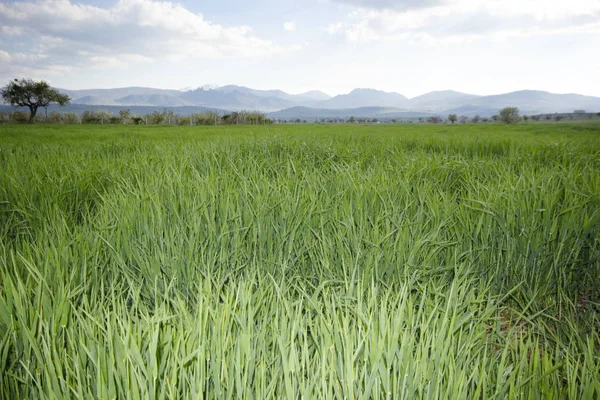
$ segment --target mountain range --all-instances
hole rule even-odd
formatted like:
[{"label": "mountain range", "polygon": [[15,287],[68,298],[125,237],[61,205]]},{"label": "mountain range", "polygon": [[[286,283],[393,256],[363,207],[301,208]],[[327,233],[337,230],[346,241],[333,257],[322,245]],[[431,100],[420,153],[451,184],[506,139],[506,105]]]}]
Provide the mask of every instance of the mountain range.
[{"label": "mountain range", "polygon": [[353,116],[364,117],[414,118],[430,115],[444,115],[450,113],[469,116],[477,115],[488,116],[498,113],[499,109],[508,106],[518,107],[523,114],[559,113],[572,112],[577,109],[583,109],[589,112],[600,112],[600,97],[585,96],[577,94],[555,94],[543,91],[525,90],[502,94],[482,96],[449,90],[431,92],[410,99],[399,93],[361,88],[333,97],[321,91],[311,91],[299,94],[292,94],[279,90],[258,90],[242,86],[230,85],[219,87],[212,85],[206,85],[195,89],[170,90],[139,87],[132,87],[112,89],[60,90],[71,97],[71,106],[81,110],[82,105],[94,110],[108,105],[112,109],[118,107],[142,107],[152,109],[173,108],[182,113],[192,110],[215,109],[223,111],[248,110],[256,110],[266,112],[273,118],[328,118]]}]

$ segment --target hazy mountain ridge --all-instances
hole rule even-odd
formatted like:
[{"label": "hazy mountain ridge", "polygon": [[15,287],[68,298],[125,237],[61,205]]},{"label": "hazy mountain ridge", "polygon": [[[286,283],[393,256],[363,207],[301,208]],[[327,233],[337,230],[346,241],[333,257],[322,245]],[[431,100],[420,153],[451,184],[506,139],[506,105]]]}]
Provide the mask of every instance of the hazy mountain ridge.
[{"label": "hazy mountain ridge", "polygon": [[[110,89],[60,90],[71,96],[73,104],[118,106],[179,107],[199,107],[226,110],[257,110],[278,115],[289,115],[300,118],[309,113],[320,118],[335,117],[341,115],[339,111],[343,111],[370,108],[390,108],[395,113],[409,113],[422,115],[455,113],[470,116],[478,114],[482,116],[490,116],[497,113],[499,109],[508,106],[519,107],[522,113],[530,114],[571,112],[576,109],[582,109],[592,112],[600,112],[600,97],[585,96],[577,94],[555,94],[543,91],[525,90],[502,94],[481,96],[448,90],[430,92],[410,99],[402,94],[371,89],[355,89],[349,93],[332,97],[320,91],[314,91],[298,94],[290,94],[280,90],[261,90],[235,85],[217,87],[213,85],[206,85],[196,89],[183,91],[137,87]],[[378,111],[368,117],[379,115]],[[298,115],[290,115],[295,111]],[[275,112],[287,111],[281,114]]]},{"label": "hazy mountain ridge", "polygon": [[320,109],[298,106],[289,109],[273,112],[268,114],[269,118],[278,119],[298,119],[314,120],[324,118],[339,118],[346,119],[351,117],[360,118],[380,118],[384,119],[401,118],[417,118],[430,116],[435,114],[429,113],[407,111],[400,109],[388,107],[365,107],[345,109]]},{"label": "hazy mountain ridge", "polygon": [[205,85],[195,89],[185,90],[172,90],[137,87],[120,88],[110,89],[59,90],[69,95],[73,104],[101,105],[146,106],[168,107],[195,106],[233,110],[250,109],[264,111],[275,111],[299,105],[311,105],[318,102],[327,100],[332,97],[318,90],[297,94],[290,94],[280,90],[260,90],[234,85],[219,87],[212,85]]},{"label": "hazy mountain ridge", "polygon": [[336,96],[319,104],[319,108],[334,109],[343,109],[367,107],[371,106],[384,107],[394,107],[399,108],[407,106],[409,102],[408,98],[398,93],[392,92],[386,92],[373,89],[368,89],[358,88],[360,89],[355,89],[349,93]]}]

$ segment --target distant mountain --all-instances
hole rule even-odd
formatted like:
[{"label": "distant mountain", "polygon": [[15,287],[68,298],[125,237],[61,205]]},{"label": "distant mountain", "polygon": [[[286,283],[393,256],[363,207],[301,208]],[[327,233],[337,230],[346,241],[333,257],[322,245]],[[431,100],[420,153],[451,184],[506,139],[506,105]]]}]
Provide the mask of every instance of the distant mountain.
[{"label": "distant mountain", "polygon": [[297,98],[304,99],[307,101],[324,101],[328,100],[332,98],[331,96],[321,91],[315,90],[307,92],[296,95]]},{"label": "distant mountain", "polygon": [[114,100],[120,98],[132,95],[166,94],[176,95],[181,92],[174,90],[168,90],[151,88],[141,87],[124,87],[126,88],[103,89],[87,89],[77,90],[59,89],[60,91],[69,95],[72,99],[76,99],[89,96],[94,97],[105,98]]},{"label": "distant mountain", "polygon": [[268,96],[264,93],[258,94],[252,93],[251,89],[234,90],[233,88],[220,88],[217,90],[205,90],[200,88],[193,91],[187,91],[179,96],[189,104],[210,107],[222,108],[234,110],[248,109],[253,110],[272,111],[294,106],[294,102],[278,97],[272,96]]},{"label": "distant mountain", "polygon": [[443,91],[436,91],[427,93],[413,98],[409,100],[409,109],[434,110],[444,110],[450,107],[454,107],[458,103],[463,103],[468,102],[472,99],[480,97],[475,95],[458,92],[450,90]]},{"label": "distant mountain", "polygon": [[[395,109],[394,113],[406,113],[428,115],[435,113],[441,115],[452,113],[470,116],[477,114],[484,116],[490,116],[497,113],[502,107],[511,106],[517,107],[525,114],[530,114],[571,112],[576,109],[582,109],[592,112],[600,112],[600,98],[575,94],[557,94],[541,91],[526,90],[487,96],[481,96],[448,90],[431,92],[410,99],[398,93],[369,89],[356,89],[348,93],[332,97],[320,91],[311,91],[299,94],[292,94],[279,90],[261,90],[235,85],[228,85],[220,87],[213,85],[206,85],[192,90],[170,90],[141,87],[131,87],[111,89],[60,90],[71,97],[72,103],[93,106],[146,106],[159,108],[166,107],[200,107],[230,110],[255,110],[267,112],[295,110],[299,118],[307,112],[318,118],[333,117],[340,114],[331,110],[353,110],[371,107]],[[330,110],[321,112],[316,110]]]},{"label": "distant mountain", "polygon": [[332,97],[320,91],[312,91],[296,95],[287,93],[280,90],[258,90],[236,85],[229,85],[213,89],[216,91],[229,94],[240,93],[265,98],[276,98],[288,101],[294,103],[302,103],[327,100]]},{"label": "distant mountain", "polygon": [[348,109],[319,109],[304,107],[293,107],[291,108],[267,114],[269,118],[276,119],[304,119],[312,121],[324,118],[341,118],[346,119],[351,117],[360,118],[378,118],[385,120],[400,118],[417,118],[430,116],[434,114],[420,112],[404,111],[400,109],[387,107],[364,107]]},{"label": "distant mountain", "polygon": [[318,108],[333,109],[345,109],[365,107],[375,106],[380,107],[387,107],[404,108],[408,103],[408,99],[399,93],[387,92],[371,89],[354,89],[353,91],[347,94],[339,95],[325,101],[318,103]]},{"label": "distant mountain", "polygon": [[128,105],[149,106],[172,107],[191,105],[179,96],[167,94],[149,94],[145,95],[130,95],[115,100],[113,104]]},{"label": "distant mountain", "polygon": [[74,99],[72,99],[72,102],[79,104],[92,105],[110,105],[114,104],[114,100],[104,97],[87,95],[89,96],[85,96]]},{"label": "distant mountain", "polygon": [[[143,116],[144,115],[150,114],[155,111],[161,111],[165,108],[171,110],[177,115],[182,115],[186,116],[198,112],[205,112],[210,111],[217,112],[220,114],[225,114],[231,112],[227,110],[196,106],[180,106],[176,107],[148,106],[127,106],[125,107],[121,105],[96,105],[74,104],[71,103],[63,107],[53,104],[48,107],[48,113],[54,112],[58,112],[62,113],[67,112],[72,112],[80,115],[85,111],[98,111],[102,110],[107,111],[115,116],[119,116],[119,111],[125,108],[129,109],[133,115]],[[14,107],[0,104],[0,112],[11,112],[16,109],[28,112],[29,110],[25,107]],[[43,115],[43,112],[38,111],[38,115]]]},{"label": "distant mountain", "polygon": [[600,98],[575,94],[553,94],[548,92],[542,91],[523,90],[499,95],[484,96],[474,99],[469,100],[466,104],[499,110],[504,107],[509,106],[518,107],[522,113],[530,114],[564,112],[571,112],[576,109],[582,109],[595,112],[600,111]]},{"label": "distant mountain", "polygon": [[100,105],[146,106],[167,107],[195,106],[238,110],[246,109],[250,110],[271,111],[284,109],[297,105],[307,105],[321,101],[328,100],[331,96],[319,91],[312,91],[297,95],[289,94],[280,90],[257,90],[241,86],[231,85],[220,87],[213,85],[206,85],[193,90],[170,90],[136,87],[109,89],[96,89],[74,90],[59,89],[60,91],[69,95],[73,104]]}]

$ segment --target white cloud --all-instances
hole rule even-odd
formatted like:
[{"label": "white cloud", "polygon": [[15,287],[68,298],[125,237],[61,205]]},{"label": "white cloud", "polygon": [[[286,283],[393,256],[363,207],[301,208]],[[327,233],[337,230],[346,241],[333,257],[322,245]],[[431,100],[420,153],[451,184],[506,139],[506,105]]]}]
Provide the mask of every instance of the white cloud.
[{"label": "white cloud", "polygon": [[284,30],[289,32],[294,31],[295,31],[297,27],[295,21],[288,21],[283,24]]},{"label": "white cloud", "polygon": [[23,34],[23,29],[21,28],[9,26],[3,26],[1,30],[2,34],[10,37],[13,36],[22,36]]},{"label": "white cloud", "polygon": [[[243,58],[272,55],[281,52],[280,48],[271,41],[254,36],[249,26],[234,26],[226,27],[205,19],[202,14],[194,14],[182,6],[171,2],[148,0],[119,0],[111,9],[74,3],[69,0],[43,0],[34,2],[26,0],[0,4],[0,36],[26,36],[36,43],[30,53],[34,55],[44,54],[46,66],[57,70],[76,67],[88,67],[126,68],[132,63],[161,59],[206,58]],[[5,52],[10,58],[10,62],[14,64],[17,55]],[[32,61],[30,67],[35,67]]]},{"label": "white cloud", "polygon": [[330,34],[336,34],[344,31],[344,25],[342,22],[338,22],[338,23],[331,24],[326,27],[325,30],[327,32]]},{"label": "white cloud", "polygon": [[447,0],[331,0],[334,2],[346,4],[363,8],[374,9],[406,10],[416,8],[424,8],[445,3]]},{"label": "white cloud", "polygon": [[501,40],[511,37],[573,33],[597,32],[600,28],[600,0],[573,0],[569,2],[541,0],[489,0],[485,2],[469,0],[449,0],[445,1],[433,0],[423,3],[418,3],[412,0],[396,2],[389,0],[365,1],[367,0],[336,0],[334,1],[356,5],[355,10],[349,13],[345,21],[330,25],[327,31],[331,34],[344,34],[348,41],[396,40],[405,40],[413,42],[453,42],[470,41],[482,38]]}]

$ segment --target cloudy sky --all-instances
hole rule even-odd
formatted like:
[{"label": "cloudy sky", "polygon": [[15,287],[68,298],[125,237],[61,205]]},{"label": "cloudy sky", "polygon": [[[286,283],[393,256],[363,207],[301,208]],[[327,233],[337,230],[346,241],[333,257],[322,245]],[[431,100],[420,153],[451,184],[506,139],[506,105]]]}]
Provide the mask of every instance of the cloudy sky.
[{"label": "cloudy sky", "polygon": [[255,0],[160,1],[146,0],[102,0],[98,1],[56,0],[0,0],[0,83],[15,77],[29,77],[48,80],[55,86],[69,89],[143,86],[178,89],[209,84],[238,84],[260,89],[278,88],[295,93],[317,88],[333,95],[347,92],[358,86],[399,92],[410,97],[434,90],[452,89],[475,94],[494,94],[523,89],[545,90],[558,93],[577,93],[600,96],[600,0]]}]

